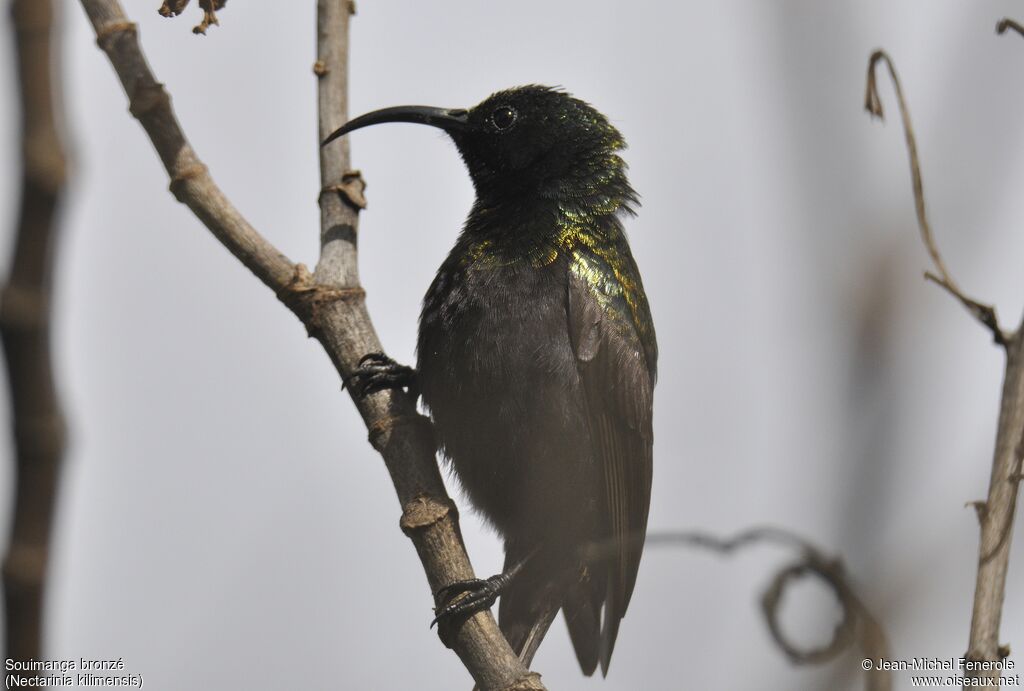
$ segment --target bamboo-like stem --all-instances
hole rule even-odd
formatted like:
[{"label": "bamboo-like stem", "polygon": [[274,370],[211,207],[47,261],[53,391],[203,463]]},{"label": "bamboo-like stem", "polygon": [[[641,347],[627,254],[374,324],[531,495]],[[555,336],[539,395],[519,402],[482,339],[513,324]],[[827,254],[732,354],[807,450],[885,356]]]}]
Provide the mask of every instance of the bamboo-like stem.
[{"label": "bamboo-like stem", "polygon": [[15,36],[22,131],[22,175],[20,208],[11,267],[0,301],[0,328],[11,395],[16,456],[14,512],[9,545],[3,564],[6,652],[7,659],[24,660],[40,657],[42,610],[52,523],[60,466],[65,446],[65,428],[52,369],[50,328],[53,270],[60,198],[66,175],[66,164],[58,128],[59,84],[54,23],[54,7],[50,0],[13,0],[11,16]]}]

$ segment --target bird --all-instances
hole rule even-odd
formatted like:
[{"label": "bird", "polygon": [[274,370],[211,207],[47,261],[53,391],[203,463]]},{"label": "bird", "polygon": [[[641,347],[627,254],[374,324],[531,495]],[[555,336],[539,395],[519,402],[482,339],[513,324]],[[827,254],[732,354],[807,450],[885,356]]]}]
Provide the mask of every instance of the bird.
[{"label": "bird", "polygon": [[633,593],[644,544],[652,486],[653,445],[652,414],[658,347],[650,307],[622,222],[635,214],[640,200],[628,181],[623,136],[599,110],[559,88],[528,85],[501,90],[469,109],[404,106],[385,108],[354,118],[325,139],[323,145],[363,127],[392,122],[422,123],[445,131],[462,157],[474,187],[476,197],[462,230],[425,295],[419,322],[415,368],[401,365],[382,353],[369,353],[351,378],[365,396],[384,388],[407,388],[420,396],[432,420],[441,451],[474,507],[505,541],[504,572],[488,579],[452,583],[438,592],[437,621],[464,616],[492,605],[500,595],[498,624],[513,649],[528,666],[558,612],[562,610],[581,671],[589,677],[599,667],[606,676],[620,625]]}]

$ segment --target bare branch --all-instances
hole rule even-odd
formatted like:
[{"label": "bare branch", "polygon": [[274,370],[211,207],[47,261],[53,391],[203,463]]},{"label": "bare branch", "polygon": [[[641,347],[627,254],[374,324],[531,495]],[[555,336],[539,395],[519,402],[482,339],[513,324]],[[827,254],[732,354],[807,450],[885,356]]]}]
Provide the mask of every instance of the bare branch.
[{"label": "bare branch", "polygon": [[[352,396],[371,433],[371,440],[383,455],[405,511],[401,526],[414,540],[433,592],[454,581],[474,577],[458,528],[457,515],[444,487],[435,461],[435,445],[428,421],[417,413],[412,397],[392,389],[366,397]],[[320,149],[321,189],[321,254],[312,282],[322,289],[353,289],[359,286],[357,262],[357,226],[359,209],[365,206],[362,179],[350,169],[347,137]],[[439,630],[446,644],[455,650],[481,689],[543,689],[538,676],[529,672],[509,647],[490,612],[480,612],[454,630],[448,625]],[[347,120],[347,73],[348,25],[353,5],[346,0],[318,0],[318,50],[315,71],[318,81],[319,142]],[[364,354],[383,351],[362,300],[329,302],[313,324],[313,332],[334,360],[344,381],[354,370]]]},{"label": "bare branch", "polygon": [[20,210],[11,269],[0,302],[0,325],[11,395],[16,459],[16,491],[10,541],[3,565],[5,599],[7,659],[21,660],[38,659],[41,655],[41,628],[43,591],[48,563],[52,521],[57,483],[65,445],[65,425],[56,391],[50,353],[51,304],[58,207],[66,175],[65,158],[57,125],[59,59],[55,57],[54,12],[52,0],[13,0],[11,16],[16,45],[22,132],[22,172]]},{"label": "bare branch", "polygon": [[[166,89],[156,81],[140,49],[134,24],[129,22],[117,0],[81,0],[101,46],[109,58],[129,98],[131,112],[140,120],[171,177],[171,190],[244,265],[251,269],[303,321],[309,333],[320,341],[344,381],[355,370],[362,355],[382,350],[364,303],[364,293],[358,282],[356,247],[358,208],[364,204],[359,176],[350,169],[345,140],[321,152],[321,256],[314,274],[290,261],[251,227],[223,195],[185,138],[174,115]],[[432,592],[452,582],[474,577],[459,531],[455,507],[446,492],[435,459],[435,444],[429,420],[417,413],[413,400],[402,392],[386,391],[353,399],[369,430],[370,443],[383,455],[403,510],[400,526],[413,541],[422,562]],[[454,649],[483,691],[543,691],[538,675],[530,673],[508,646],[490,612],[482,612],[455,626],[447,626],[441,631],[445,644]],[[346,118],[348,22],[352,6],[348,0],[318,0],[318,57],[314,72],[319,79],[318,88],[321,138]]]},{"label": "bare branch", "polygon": [[[1012,532],[1021,473],[1021,460],[1024,453],[1022,434],[1024,430],[1024,338],[1020,330],[1009,337],[997,435],[987,500],[975,504],[981,535],[968,650],[965,656],[968,660],[996,662],[1007,656],[1009,650],[998,641],[1009,561]],[[1000,670],[977,670],[971,675],[993,680],[996,685],[1000,676]]]},{"label": "bare branch", "polygon": [[938,248],[927,216],[923,185],[916,142],[911,119],[898,75],[888,54],[881,50],[876,50],[869,59],[865,104],[865,109],[873,116],[883,119],[884,115],[876,78],[876,66],[879,61],[884,61],[888,69],[896,94],[903,125],[911,172],[916,214],[922,240],[938,273],[937,277],[926,272],[926,278],[932,279],[960,301],[963,306],[980,322],[990,330],[996,343],[1005,347],[1007,342],[1007,336],[999,326],[994,307],[969,298],[960,288],[949,271]]},{"label": "bare branch", "polygon": [[[901,87],[891,60],[883,51],[877,51],[871,56],[868,72],[867,110],[881,117],[881,107],[875,86],[874,67],[878,60],[884,59],[888,66],[898,97],[905,128],[913,178],[915,199],[922,236],[938,270],[938,275],[927,273],[926,277],[950,292],[982,323],[992,331],[995,341],[1004,347],[1007,355],[996,440],[988,496],[985,502],[971,502],[980,524],[979,554],[968,649],[964,657],[971,662],[996,662],[1008,656],[1008,648],[998,642],[1007,575],[1011,540],[1024,447],[1024,340],[1021,326],[1014,333],[1006,333],[999,327],[994,308],[967,297],[953,280],[940,257],[925,216],[923,191],[912,130]],[[998,669],[968,669],[968,679],[985,679],[984,685],[998,686],[1001,673]],[[1022,26],[1010,20],[1004,20],[996,27],[999,34],[1010,28],[1023,34]],[[977,685],[965,681],[964,689]]]},{"label": "bare branch", "polygon": [[960,292],[956,286],[949,283],[941,277],[929,272],[925,272],[925,278],[935,283],[944,289],[960,302],[978,321],[992,332],[994,343],[1006,347],[1009,337],[999,326],[997,316],[993,306],[980,303]]},{"label": "bare branch", "polygon": [[[762,597],[762,608],[772,639],[794,664],[820,664],[834,659],[856,641],[863,656],[875,660],[889,657],[887,639],[880,624],[856,593],[840,561],[829,557],[801,537],[789,531],[771,527],[756,527],[725,539],[699,531],[672,533],[652,533],[647,538],[647,545],[679,545],[708,550],[726,556],[759,544],[777,544],[800,552],[798,559],[776,573]],[[843,615],[827,645],[812,649],[801,648],[786,637],[779,622],[779,617],[783,596],[788,586],[806,576],[816,577],[829,587],[842,607]],[[886,670],[872,669],[865,674],[866,691],[890,691],[892,687],[891,674]]]}]

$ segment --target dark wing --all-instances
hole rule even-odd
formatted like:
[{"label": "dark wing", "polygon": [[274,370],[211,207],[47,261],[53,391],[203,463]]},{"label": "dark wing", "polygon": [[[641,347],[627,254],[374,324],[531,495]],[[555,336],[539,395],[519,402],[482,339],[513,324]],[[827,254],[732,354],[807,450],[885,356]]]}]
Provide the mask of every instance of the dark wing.
[{"label": "dark wing", "polygon": [[[587,271],[570,270],[568,304],[570,332],[579,370],[597,462],[602,472],[605,492],[598,505],[606,519],[602,539],[606,540],[608,559],[592,564],[591,584],[604,592],[593,592],[594,599],[604,601],[604,614],[600,632],[599,655],[602,671],[606,674],[621,619],[624,615],[634,587],[643,547],[650,501],[652,474],[652,408],[656,353],[653,326],[635,265],[626,246],[617,257],[624,265],[615,266],[614,278],[628,278],[626,286],[619,280],[593,281],[594,269],[607,276],[597,257],[585,261]],[[580,662],[594,657],[586,636],[569,625]]]}]

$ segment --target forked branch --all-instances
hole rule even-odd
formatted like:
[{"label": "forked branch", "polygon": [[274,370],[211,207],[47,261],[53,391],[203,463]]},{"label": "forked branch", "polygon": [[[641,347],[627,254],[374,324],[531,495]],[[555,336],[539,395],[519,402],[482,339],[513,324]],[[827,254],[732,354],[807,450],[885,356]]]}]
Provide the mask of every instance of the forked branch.
[{"label": "forked branch", "polygon": [[[321,155],[321,256],[315,272],[293,263],[257,232],[221,192],[185,137],[173,111],[167,91],[153,76],[139,45],[136,26],[128,20],[117,0],[80,0],[95,30],[98,44],[108,56],[129,99],[130,111],[140,121],[168,172],[171,190],[243,264],[267,285],[303,321],[309,333],[320,341],[344,381],[355,369],[362,355],[383,350],[366,310],[356,268],[357,205],[346,202],[345,185],[354,181],[344,146],[331,146]],[[382,454],[403,508],[401,528],[414,542],[432,592],[451,582],[474,577],[458,528],[457,513],[446,492],[435,460],[435,447],[429,420],[418,414],[411,398],[402,392],[384,391],[365,397],[352,397],[368,428],[371,443]],[[526,669],[511,650],[489,612],[481,612],[445,634],[445,642],[454,649],[482,690],[542,691],[539,676]],[[317,27],[320,135],[345,121],[348,22],[352,4],[347,0],[319,0]]]},{"label": "forked branch", "polygon": [[868,68],[865,108],[872,116],[885,119],[876,79],[876,66],[879,61],[885,62],[892,80],[902,120],[911,171],[915,207],[921,238],[938,274],[926,271],[925,277],[941,286],[957,299],[972,315],[992,332],[994,341],[1005,347],[1008,338],[1000,328],[994,307],[979,302],[967,296],[953,278],[944,261],[936,242],[928,219],[917,147],[912,123],[899,78],[890,57],[883,50],[876,50],[870,57]]},{"label": "forked branch", "polygon": [[[1024,447],[1024,340],[1021,327],[1009,334],[999,327],[994,308],[967,297],[952,279],[941,258],[926,218],[923,189],[911,123],[898,78],[890,58],[881,50],[870,56],[866,108],[874,115],[881,116],[881,104],[876,90],[874,70],[878,60],[885,60],[895,86],[904,124],[914,183],[914,194],[922,236],[940,276],[928,275],[956,297],[983,324],[992,332],[996,342],[1004,347],[1007,356],[996,441],[987,500],[973,503],[980,523],[980,543],[968,649],[964,657],[971,662],[997,662],[1007,656],[1009,649],[998,642],[1008,567],[1011,540]],[[999,685],[999,669],[975,669],[968,672],[969,677],[983,679],[991,686]],[[1008,27],[1019,30],[1019,25],[1008,20],[1000,24],[1000,33]],[[965,688],[974,686],[965,682]]]}]

